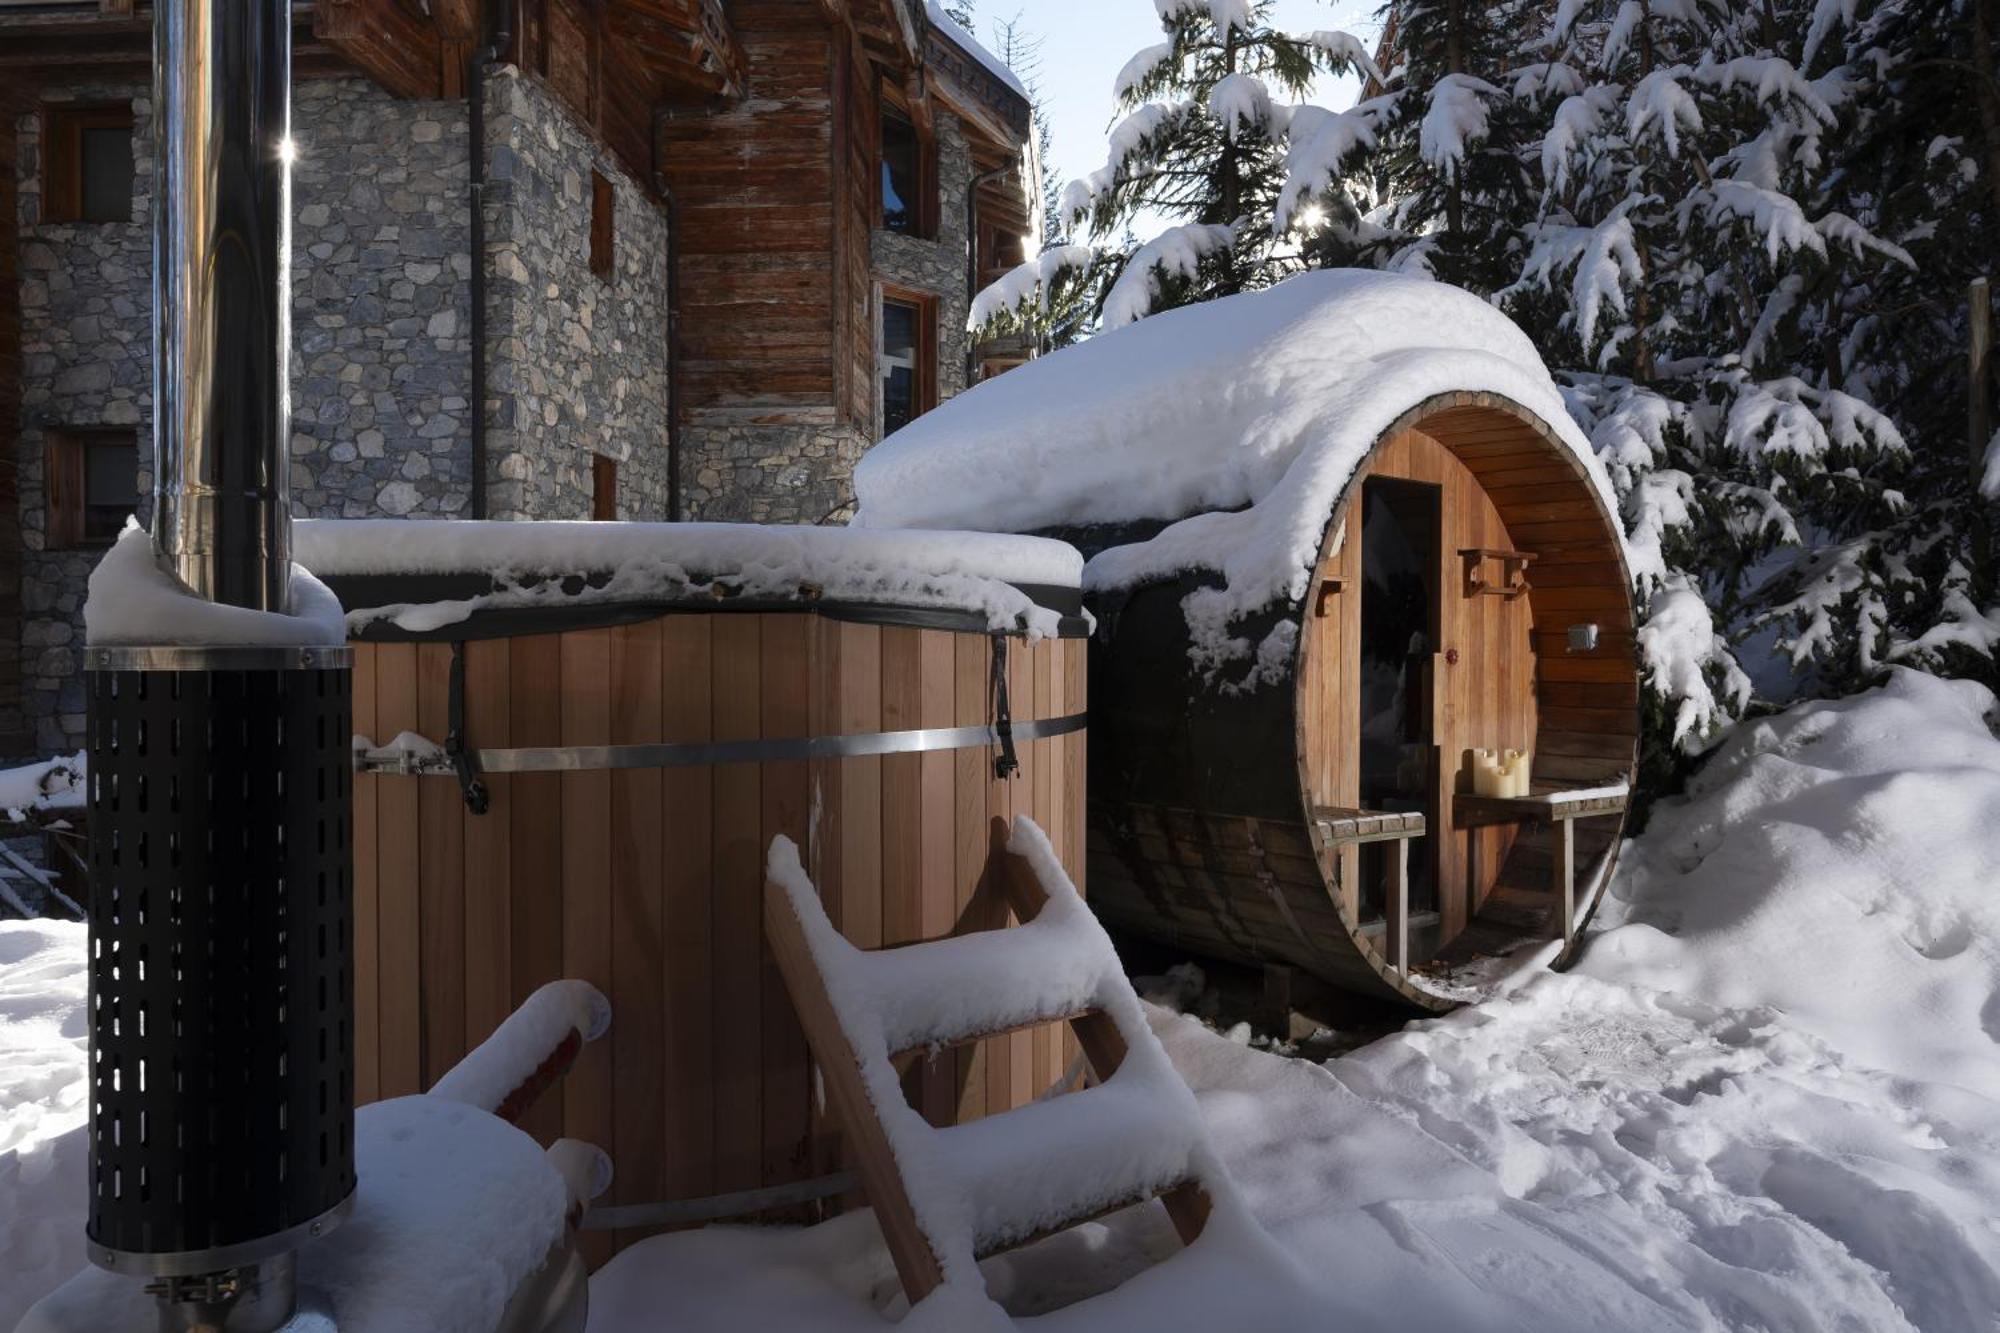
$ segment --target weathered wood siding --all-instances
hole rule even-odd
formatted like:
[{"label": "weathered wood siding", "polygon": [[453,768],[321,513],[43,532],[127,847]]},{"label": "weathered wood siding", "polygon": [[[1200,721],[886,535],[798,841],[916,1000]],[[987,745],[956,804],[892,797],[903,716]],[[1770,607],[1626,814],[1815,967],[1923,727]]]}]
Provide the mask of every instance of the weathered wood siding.
[{"label": "weathered wood siding", "polygon": [[717,109],[663,118],[659,129],[658,166],[681,205],[681,370],[686,409],[736,408],[755,420],[788,421],[805,409],[834,403],[840,269],[831,263],[837,206],[835,80],[842,54],[834,50],[828,24],[813,5],[767,1],[730,5],[730,15],[749,58],[748,96]]},{"label": "weathered wood siding", "polygon": [[[610,1203],[698,1197],[807,1177],[837,1168],[839,1147],[813,1106],[807,1049],[762,937],[761,898],[765,849],[779,832],[795,838],[833,919],[856,945],[879,948],[1003,923],[981,883],[989,817],[1033,816],[1082,883],[1085,733],[1021,744],[1019,775],[997,781],[988,749],[763,764],[490,776],[490,812],[471,816],[450,779],[362,775],[355,792],[357,1094],[360,1102],[422,1091],[544,981],[580,976],[612,998],[614,1025],[523,1124],[544,1143],[564,1134],[603,1146],[618,1168]],[[672,615],[630,626],[468,643],[466,685],[468,742],[478,748],[781,738],[987,722],[991,640],[987,635],[855,624],[798,614]],[[917,1066],[907,1087],[914,1104],[939,1125],[1025,1103],[1062,1076],[1075,1051],[1066,1029],[1045,1028],[994,1039]],[[450,644],[357,644],[354,727],[377,740],[407,730],[446,735]],[[1022,720],[1084,711],[1084,641],[1014,642],[1008,659],[1014,716]]]}]

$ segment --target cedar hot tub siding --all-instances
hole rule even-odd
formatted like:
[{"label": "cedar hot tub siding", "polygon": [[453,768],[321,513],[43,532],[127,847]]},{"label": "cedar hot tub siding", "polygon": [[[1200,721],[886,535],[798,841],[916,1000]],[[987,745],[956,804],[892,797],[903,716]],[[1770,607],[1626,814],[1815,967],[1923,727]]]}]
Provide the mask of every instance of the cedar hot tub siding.
[{"label": "cedar hot tub siding", "polygon": [[[806,1047],[761,935],[764,850],[779,832],[797,840],[835,921],[855,944],[874,948],[999,924],[982,878],[991,816],[1032,815],[1082,883],[1085,732],[1018,743],[1020,774],[995,780],[992,748],[679,768],[488,775],[490,812],[471,816],[450,778],[359,775],[355,788],[357,1102],[423,1090],[544,981],[585,978],[611,997],[613,1027],[523,1122],[543,1143],[567,1134],[605,1147],[618,1166],[608,1204],[699,1197],[805,1178],[839,1168],[838,1147],[813,1102]],[[844,621],[806,611],[674,613],[632,624],[470,641],[466,646],[466,738],[473,749],[783,738],[988,723],[991,635]],[[1042,1026],[919,1062],[907,1086],[915,1106],[940,1125],[1024,1103],[1058,1079],[1075,1053],[1065,1028]],[[448,732],[449,642],[356,644],[355,731],[382,742],[408,729],[438,740]],[[1084,641],[1011,639],[1007,666],[1016,721],[1084,712]],[[611,1242],[591,1236],[593,1263],[608,1257]]]},{"label": "cedar hot tub siding", "polygon": [[[1458,393],[1423,402],[1387,430],[1333,508],[1312,582],[1302,603],[1274,606],[1232,629],[1254,644],[1284,617],[1300,621],[1300,646],[1288,680],[1231,695],[1204,684],[1191,669],[1181,600],[1203,580],[1195,575],[1097,599],[1100,628],[1091,657],[1095,773],[1088,812],[1092,907],[1117,926],[1190,950],[1248,963],[1285,962],[1333,984],[1438,1010],[1450,1005],[1394,973],[1359,924],[1355,851],[1330,856],[1316,848],[1309,820],[1313,805],[1359,805],[1354,670],[1359,634],[1359,483],[1371,474],[1423,481],[1441,487],[1440,651],[1433,663],[1433,731],[1442,764],[1458,768],[1468,747],[1533,748],[1536,779],[1578,786],[1630,778],[1637,758],[1638,678],[1630,586],[1615,525],[1581,467],[1530,413],[1496,395]],[[1470,775],[1450,774],[1430,836],[1438,842],[1441,958],[1454,961],[1520,941],[1534,927],[1495,888],[1547,876],[1548,831],[1454,828],[1450,803]],[[1517,600],[1467,595],[1460,548],[1531,551],[1530,592]],[[1576,825],[1581,885],[1607,879],[1623,821],[1597,818]],[[1567,627],[1583,620],[1600,624],[1600,647],[1586,655],[1567,652]],[[1324,580],[1341,583],[1316,616]]]}]

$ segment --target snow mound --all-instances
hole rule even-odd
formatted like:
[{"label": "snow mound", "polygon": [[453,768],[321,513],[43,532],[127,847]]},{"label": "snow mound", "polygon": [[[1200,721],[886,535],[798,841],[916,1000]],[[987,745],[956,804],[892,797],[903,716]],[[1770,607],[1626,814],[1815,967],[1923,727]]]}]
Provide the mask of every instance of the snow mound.
[{"label": "snow mound", "polygon": [[1803,1029],[1882,1069],[2000,1099],[2000,741],[1992,731],[1995,697],[1980,685],[1896,669],[1885,686],[1847,699],[1804,704],[1777,716],[1742,724],[1691,782],[1686,798],[1662,803],[1599,908],[1599,926],[1619,926],[1591,944],[1581,970],[1742,1007],[1769,1006]]},{"label": "snow mound", "polygon": [[857,525],[878,528],[974,526],[1013,532],[1148,521],[1168,523],[1152,540],[1103,550],[1084,568],[1085,589],[1121,588],[1197,569],[1222,575],[1224,603],[1206,609],[1225,621],[1303,593],[1331,511],[1355,470],[1383,431],[1406,412],[1439,393],[1474,390],[1504,395],[1539,417],[1585,469],[1610,513],[1618,512],[1610,484],[1527,337],[1504,314],[1464,290],[1413,276],[1343,269],[1302,274],[1268,289],[1154,315],[977,385],[897,432],[865,456],[856,472]]},{"label": "snow mound", "polygon": [[[562,1174],[529,1135],[482,1111],[446,1098],[418,1095],[359,1107],[355,1122],[355,1151],[360,1181],[352,1213],[335,1231],[299,1250],[299,1285],[331,1297],[336,1325],[345,1333],[485,1333],[493,1328],[518,1284],[542,1263],[561,1236],[570,1192]],[[79,1273],[55,1293],[21,1332],[151,1327],[155,1306],[138,1282],[93,1268]],[[81,1203],[82,1172],[64,1182]],[[82,1227],[80,1206],[75,1224],[79,1243]]]},{"label": "snow mound", "polygon": [[[842,527],[755,524],[459,521],[427,522],[392,520],[301,520],[294,527],[298,560],[320,577],[384,575],[486,575],[494,579],[494,591],[455,600],[353,609],[348,622],[357,630],[379,618],[416,632],[456,623],[484,609],[721,596],[782,599],[819,598],[965,610],[985,615],[990,627],[1054,634],[1060,617],[1034,601],[1023,588],[1077,589],[1083,558],[1065,542],[988,532],[868,532]],[[572,576],[606,576],[579,589]]]},{"label": "snow mound", "polygon": [[86,927],[81,922],[0,921],[0,1330],[12,1329],[27,1307],[84,1263],[83,1236],[86,1217],[86,1147],[83,1127],[88,1116]]},{"label": "snow mound", "polygon": [[209,602],[188,592],[155,563],[151,536],[131,520],[90,575],[84,613],[87,643],[92,646],[229,646],[308,647],[336,646],[345,642],[345,620],[337,598],[312,574],[295,563],[292,572],[293,614],[280,614]]}]

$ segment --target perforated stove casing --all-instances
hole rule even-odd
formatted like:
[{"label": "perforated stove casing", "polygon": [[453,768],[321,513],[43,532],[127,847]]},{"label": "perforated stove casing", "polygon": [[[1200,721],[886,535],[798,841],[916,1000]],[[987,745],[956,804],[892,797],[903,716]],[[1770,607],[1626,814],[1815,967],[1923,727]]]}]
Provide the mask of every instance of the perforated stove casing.
[{"label": "perforated stove casing", "polygon": [[349,671],[338,669],[94,670],[89,674],[92,1072],[90,1241],[92,1259],[112,1267],[159,1272],[201,1272],[252,1261],[296,1244],[354,1191],[349,812],[351,709]]}]

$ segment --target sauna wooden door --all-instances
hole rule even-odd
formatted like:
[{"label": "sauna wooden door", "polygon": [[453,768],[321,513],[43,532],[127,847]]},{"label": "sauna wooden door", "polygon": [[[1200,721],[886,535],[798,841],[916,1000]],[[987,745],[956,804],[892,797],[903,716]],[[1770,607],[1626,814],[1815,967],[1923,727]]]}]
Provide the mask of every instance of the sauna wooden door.
[{"label": "sauna wooden door", "polygon": [[[1434,658],[1440,652],[1443,492],[1439,485],[1374,475],[1362,482],[1361,507],[1360,630],[1357,662],[1359,799],[1363,809],[1423,813],[1432,829],[1438,828],[1440,801]],[[1412,913],[1435,911],[1438,882],[1437,839],[1426,836],[1410,848]],[[1384,846],[1364,847],[1360,860],[1360,888],[1365,918],[1381,913]]]}]

